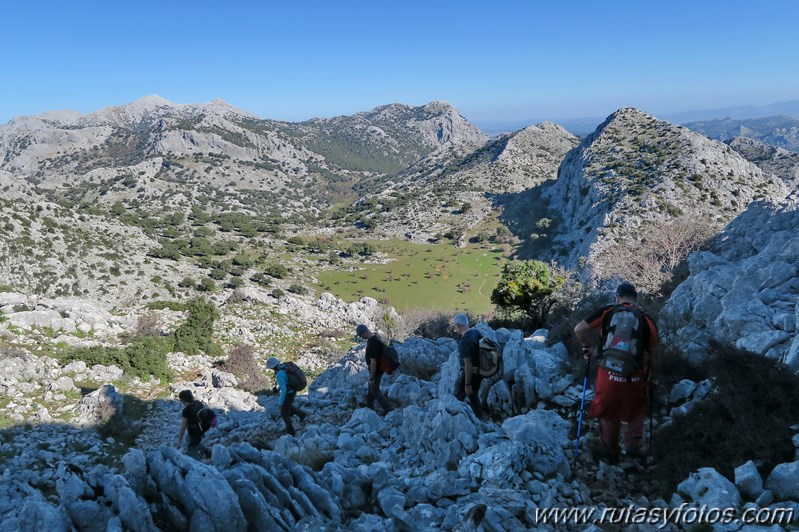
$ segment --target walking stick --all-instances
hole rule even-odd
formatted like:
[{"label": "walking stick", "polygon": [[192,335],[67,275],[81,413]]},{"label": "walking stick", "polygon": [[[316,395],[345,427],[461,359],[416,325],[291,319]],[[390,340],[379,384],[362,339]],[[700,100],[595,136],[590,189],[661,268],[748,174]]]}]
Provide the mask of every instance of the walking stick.
[{"label": "walking stick", "polygon": [[653,431],[653,423],[654,401],[654,397],[655,387],[650,381],[649,392],[650,390],[649,405],[649,431],[650,433],[649,438],[650,456],[654,456]]},{"label": "walking stick", "polygon": [[579,448],[583,415],[585,399],[587,387],[587,381],[590,365],[590,354],[586,361],[583,383],[583,388],[578,425],[577,435],[575,445],[575,461],[579,456]]}]

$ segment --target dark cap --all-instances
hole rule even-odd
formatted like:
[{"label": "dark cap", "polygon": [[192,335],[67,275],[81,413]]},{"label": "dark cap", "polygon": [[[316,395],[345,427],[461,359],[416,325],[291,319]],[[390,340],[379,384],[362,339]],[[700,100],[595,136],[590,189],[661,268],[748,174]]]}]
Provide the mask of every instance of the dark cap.
[{"label": "dark cap", "polygon": [[616,290],[616,296],[621,297],[637,297],[637,293],[636,288],[631,284],[626,282],[622,282],[624,283],[619,284]]},{"label": "dark cap", "polygon": [[369,328],[364,324],[358,324],[355,331],[357,336],[361,337],[365,334],[369,332]]}]

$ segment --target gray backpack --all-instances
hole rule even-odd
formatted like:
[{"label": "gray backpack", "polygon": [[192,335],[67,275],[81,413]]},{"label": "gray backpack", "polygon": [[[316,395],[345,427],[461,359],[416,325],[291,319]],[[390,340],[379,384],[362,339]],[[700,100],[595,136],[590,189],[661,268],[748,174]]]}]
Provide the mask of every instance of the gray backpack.
[{"label": "gray backpack", "polygon": [[603,320],[604,341],[603,341],[599,365],[609,371],[629,377],[642,368],[643,338],[646,325],[643,313],[638,309],[629,305],[620,304],[611,309]]}]

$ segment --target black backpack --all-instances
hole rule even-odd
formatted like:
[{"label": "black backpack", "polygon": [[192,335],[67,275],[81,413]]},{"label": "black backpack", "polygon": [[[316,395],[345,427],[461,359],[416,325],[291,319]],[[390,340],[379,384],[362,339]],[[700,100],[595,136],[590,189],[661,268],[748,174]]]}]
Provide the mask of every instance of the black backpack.
[{"label": "black backpack", "polygon": [[286,362],[282,365],[287,374],[288,386],[297,393],[303,390],[307,387],[307,378],[303,371],[293,362]]},{"label": "black backpack", "polygon": [[643,365],[643,353],[645,345],[645,338],[648,333],[648,326],[641,310],[631,305],[620,304],[611,308],[603,319],[603,339],[599,365],[609,371],[628,377],[640,370]]},{"label": "black backpack", "polygon": [[[203,403],[197,402],[197,406],[195,406],[196,412],[196,417],[197,421],[196,424],[204,435],[211,428],[217,426],[217,417],[214,410],[204,405]],[[196,409],[198,405],[200,409]]]}]

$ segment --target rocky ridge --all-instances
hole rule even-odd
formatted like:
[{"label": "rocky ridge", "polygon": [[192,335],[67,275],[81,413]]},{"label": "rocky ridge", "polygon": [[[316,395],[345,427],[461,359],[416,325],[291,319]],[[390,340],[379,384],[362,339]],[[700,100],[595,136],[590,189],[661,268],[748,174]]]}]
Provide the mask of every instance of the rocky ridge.
[{"label": "rocky ridge", "polygon": [[641,239],[648,226],[689,213],[692,218],[710,223],[727,222],[757,199],[782,199],[788,192],[781,179],[768,175],[725,145],[708,139],[685,128],[660,121],[635,109],[618,110],[565,157],[560,169],[560,177],[545,193],[553,216],[558,216],[559,229],[553,252],[561,264],[572,268],[585,259],[590,266],[597,255],[610,249],[617,239]]},{"label": "rocky ridge", "polygon": [[[61,112],[15,118],[0,128],[0,169],[49,191],[55,197],[63,194],[75,202],[125,203],[136,201],[179,206],[189,197],[222,191],[230,209],[245,209],[258,205],[263,210],[280,206],[285,214],[314,212],[332,198],[331,189],[346,195],[349,186],[369,176],[395,172],[442,146],[459,145],[478,147],[486,137],[448,104],[438,101],[419,108],[395,104],[352,116],[290,123],[259,119],[220,100],[201,104],[178,105],[158,97],[148,97],[124,106],[107,108],[88,115]],[[283,195],[269,195],[282,189]]]},{"label": "rocky ridge", "polygon": [[[462,234],[478,225],[495,210],[511,207],[521,193],[557,177],[557,168],[564,155],[577,144],[578,139],[556,124],[546,122],[491,140],[477,149],[468,152],[439,150],[418,161],[403,172],[386,180],[384,190],[361,200],[376,199],[375,210],[364,213],[379,234],[406,236],[415,242],[433,239],[454,227]],[[471,206],[467,213],[458,211],[465,202]]]},{"label": "rocky ridge", "polygon": [[783,180],[789,190],[796,190],[799,185],[799,153],[789,151],[778,147],[774,147],[757,140],[743,137],[737,137],[727,141],[729,146],[745,158],[759,167],[766,173],[774,175]]}]

